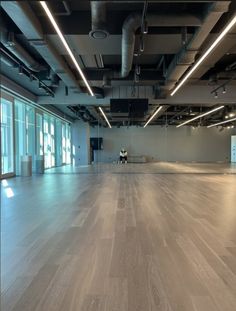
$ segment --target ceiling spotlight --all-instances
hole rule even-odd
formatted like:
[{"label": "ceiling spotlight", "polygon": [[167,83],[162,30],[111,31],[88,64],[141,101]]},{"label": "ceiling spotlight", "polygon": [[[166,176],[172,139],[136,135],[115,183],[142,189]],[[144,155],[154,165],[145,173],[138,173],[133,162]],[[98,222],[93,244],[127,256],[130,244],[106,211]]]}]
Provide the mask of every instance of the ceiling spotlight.
[{"label": "ceiling spotlight", "polygon": [[223,88],[222,93],[225,94],[226,93],[226,89],[224,85]]},{"label": "ceiling spotlight", "polygon": [[182,44],[185,45],[187,41],[187,27],[183,27],[181,32],[182,40]]},{"label": "ceiling spotlight", "polygon": [[141,69],[139,65],[136,65],[135,67],[135,71],[137,75],[140,75]]},{"label": "ceiling spotlight", "polygon": [[226,114],[225,119],[228,119],[230,117],[227,115]]},{"label": "ceiling spotlight", "polygon": [[214,94],[214,98],[218,99],[216,98],[218,98],[218,93],[216,91]]},{"label": "ceiling spotlight", "polygon": [[20,65],[18,69],[18,74],[21,75],[23,74],[23,69],[21,65]]},{"label": "ceiling spotlight", "polygon": [[229,116],[230,118],[235,116],[235,113],[230,113]]},{"label": "ceiling spotlight", "polygon": [[140,39],[140,52],[144,52],[144,41],[142,37]]},{"label": "ceiling spotlight", "polygon": [[143,34],[147,34],[148,32],[148,24],[146,20],[145,20],[143,25],[142,26],[142,32]]},{"label": "ceiling spotlight", "polygon": [[232,125],[231,127],[233,130],[234,126],[234,125]]}]

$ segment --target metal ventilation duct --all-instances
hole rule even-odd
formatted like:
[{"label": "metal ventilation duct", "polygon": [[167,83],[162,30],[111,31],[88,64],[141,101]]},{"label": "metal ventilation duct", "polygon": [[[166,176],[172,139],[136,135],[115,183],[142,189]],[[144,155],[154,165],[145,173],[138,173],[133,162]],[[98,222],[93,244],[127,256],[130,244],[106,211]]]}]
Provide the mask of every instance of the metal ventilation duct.
[{"label": "metal ventilation duct", "polygon": [[3,21],[1,21],[0,30],[0,35],[1,43],[13,54],[27,67],[31,70],[37,72],[44,71],[42,70],[47,70],[47,68],[39,63],[26,51],[24,47],[23,48],[19,42],[18,42],[13,33],[9,33],[6,26],[4,24],[3,26]]},{"label": "metal ventilation duct", "polygon": [[108,37],[109,33],[106,28],[106,1],[92,1],[90,2],[91,6],[91,15],[92,25],[92,29],[89,34],[92,38],[97,39],[106,39],[104,38]]},{"label": "metal ventilation duct", "polygon": [[1,6],[14,22],[22,32],[29,41],[39,53],[45,60],[52,69],[61,79],[65,84],[67,86],[71,88],[75,88],[81,92],[82,92],[79,84],[72,72],[66,63],[58,52],[51,43],[45,37],[42,27],[37,17],[32,10],[28,2],[24,1],[1,1]]},{"label": "metal ventilation duct", "polygon": [[[122,54],[122,65],[120,75],[120,77],[124,78],[128,76],[132,68],[134,51],[135,39],[135,34],[138,29],[141,25],[142,19],[142,15],[139,13],[131,13],[125,20],[123,24],[122,31],[122,48],[121,46]],[[178,15],[168,15],[148,14],[146,18],[148,26],[157,27],[169,27],[190,26],[201,26],[202,22],[200,18],[190,14]]]}]

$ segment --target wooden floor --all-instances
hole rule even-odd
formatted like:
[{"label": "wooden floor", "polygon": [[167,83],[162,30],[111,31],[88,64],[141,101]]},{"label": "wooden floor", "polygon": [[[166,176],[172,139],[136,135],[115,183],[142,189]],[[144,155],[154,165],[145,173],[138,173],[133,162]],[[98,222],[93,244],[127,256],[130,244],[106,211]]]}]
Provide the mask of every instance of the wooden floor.
[{"label": "wooden floor", "polygon": [[[2,311],[192,311],[236,311],[236,174],[160,174],[152,171],[148,165],[139,172],[139,165],[133,166],[128,165],[119,168],[104,170],[99,174],[86,169],[81,173],[68,169],[58,169],[41,176],[7,179],[2,186]],[[13,196],[7,199],[6,193]]]}]

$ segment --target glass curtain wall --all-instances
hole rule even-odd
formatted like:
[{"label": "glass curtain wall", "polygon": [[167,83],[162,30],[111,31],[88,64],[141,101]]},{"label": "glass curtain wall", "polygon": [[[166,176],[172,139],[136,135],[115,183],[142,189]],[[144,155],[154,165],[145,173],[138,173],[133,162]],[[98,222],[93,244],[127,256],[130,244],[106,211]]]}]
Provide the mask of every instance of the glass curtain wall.
[{"label": "glass curtain wall", "polygon": [[66,164],[66,124],[64,123],[63,122],[61,130],[62,132],[62,164]]},{"label": "glass curtain wall", "polygon": [[62,164],[62,121],[58,119],[56,119],[55,128],[55,137],[56,141],[55,148],[55,165],[57,166],[61,166]]},{"label": "glass curtain wall", "polygon": [[4,93],[1,97],[0,107],[1,111],[1,176],[4,177],[12,176],[21,174],[21,157],[25,155],[30,155],[32,158],[33,172],[35,169],[36,157],[42,155],[44,156],[45,162],[45,168],[49,168],[71,163],[71,128],[69,123],[48,113],[43,112],[42,110],[17,98],[15,98]]},{"label": "glass curtain wall", "polygon": [[39,156],[43,155],[44,154],[43,145],[44,147],[43,134],[43,114],[40,112],[36,111],[36,155]]},{"label": "glass curtain wall", "polygon": [[26,118],[25,126],[26,132],[25,130],[26,136],[26,155],[28,155],[32,156],[32,160],[33,170],[35,169],[35,143],[36,139],[35,134],[35,108],[31,106],[26,106],[25,112]]},{"label": "glass curtain wall", "polygon": [[1,98],[0,104],[1,108],[1,163],[1,176],[5,176],[14,174],[14,151],[13,130],[13,104],[11,100],[7,100],[6,98]]},{"label": "glass curtain wall", "polygon": [[21,157],[22,156],[26,154],[26,127],[25,118],[26,120],[25,111],[25,104],[19,100],[15,100],[15,157],[16,171],[16,175],[20,175]]},{"label": "glass curtain wall", "polygon": [[66,124],[66,164],[70,164],[71,162],[71,128],[69,124]]}]

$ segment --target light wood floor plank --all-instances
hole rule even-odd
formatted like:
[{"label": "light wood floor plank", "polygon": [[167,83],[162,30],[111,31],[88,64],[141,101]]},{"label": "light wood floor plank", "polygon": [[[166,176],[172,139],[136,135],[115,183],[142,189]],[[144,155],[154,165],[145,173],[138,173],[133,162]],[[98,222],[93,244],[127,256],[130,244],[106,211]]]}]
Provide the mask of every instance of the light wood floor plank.
[{"label": "light wood floor plank", "polygon": [[49,170],[42,176],[15,178],[9,179],[8,183],[14,193],[13,198],[7,198],[2,186],[2,216],[1,220],[2,238],[1,252],[2,268],[2,292],[1,311],[8,311],[236,311],[236,179],[235,168],[223,165],[159,163],[139,165],[105,165],[83,168],[66,167]]}]

